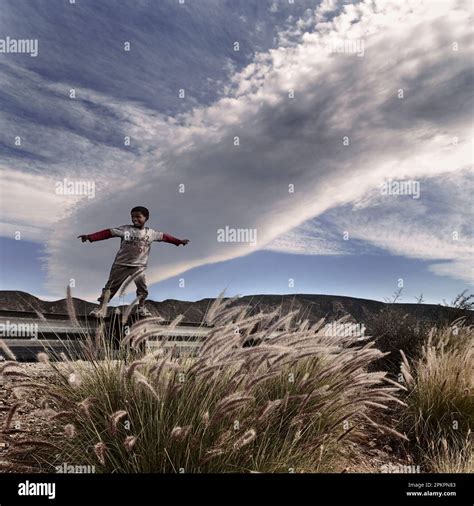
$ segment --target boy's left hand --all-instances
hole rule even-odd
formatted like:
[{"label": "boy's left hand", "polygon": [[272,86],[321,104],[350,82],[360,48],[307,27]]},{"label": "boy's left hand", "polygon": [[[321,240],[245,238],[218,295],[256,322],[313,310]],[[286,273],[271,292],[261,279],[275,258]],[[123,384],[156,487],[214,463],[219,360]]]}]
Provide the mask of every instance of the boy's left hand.
[{"label": "boy's left hand", "polygon": [[190,241],[187,239],[185,239],[181,241],[181,243],[183,246],[188,244]]}]

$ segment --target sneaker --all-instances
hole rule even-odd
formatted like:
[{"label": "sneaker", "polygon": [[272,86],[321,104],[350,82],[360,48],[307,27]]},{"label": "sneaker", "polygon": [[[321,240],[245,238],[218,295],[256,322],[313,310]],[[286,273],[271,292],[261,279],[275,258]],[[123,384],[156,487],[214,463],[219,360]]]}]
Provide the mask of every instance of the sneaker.
[{"label": "sneaker", "polygon": [[93,309],[89,314],[91,316],[97,318],[103,318],[105,317],[106,309],[103,308],[99,306],[98,307]]},{"label": "sneaker", "polygon": [[152,313],[145,307],[147,306],[138,306],[137,311],[137,315],[139,316],[148,317],[152,316]]}]

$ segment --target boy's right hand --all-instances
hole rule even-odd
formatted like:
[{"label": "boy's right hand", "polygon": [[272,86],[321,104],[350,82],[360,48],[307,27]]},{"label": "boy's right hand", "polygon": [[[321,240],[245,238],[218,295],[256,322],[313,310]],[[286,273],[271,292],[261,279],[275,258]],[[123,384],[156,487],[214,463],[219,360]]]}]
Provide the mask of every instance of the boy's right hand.
[{"label": "boy's right hand", "polygon": [[89,240],[90,242],[89,236],[87,235],[81,235],[77,237],[79,238],[83,241],[81,242],[85,242]]}]

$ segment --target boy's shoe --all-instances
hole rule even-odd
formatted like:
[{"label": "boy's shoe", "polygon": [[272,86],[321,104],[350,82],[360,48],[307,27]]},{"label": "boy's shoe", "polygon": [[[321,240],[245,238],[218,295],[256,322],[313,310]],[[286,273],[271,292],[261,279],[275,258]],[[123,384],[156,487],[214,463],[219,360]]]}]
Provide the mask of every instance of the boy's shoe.
[{"label": "boy's shoe", "polygon": [[137,309],[137,315],[139,316],[148,317],[152,316],[152,313],[145,307],[147,306],[138,306]]},{"label": "boy's shoe", "polygon": [[99,307],[93,309],[89,314],[91,316],[97,318],[104,318],[106,313],[106,309],[105,309],[99,306]]}]

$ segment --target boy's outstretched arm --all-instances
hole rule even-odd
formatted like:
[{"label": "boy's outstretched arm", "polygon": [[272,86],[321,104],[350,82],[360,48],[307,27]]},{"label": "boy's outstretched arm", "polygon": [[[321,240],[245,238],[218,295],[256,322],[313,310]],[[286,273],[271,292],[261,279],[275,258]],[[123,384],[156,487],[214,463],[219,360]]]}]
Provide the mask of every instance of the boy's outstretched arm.
[{"label": "boy's outstretched arm", "polygon": [[164,232],[161,241],[166,242],[174,244],[177,246],[182,245],[187,245],[190,241],[187,239],[181,240],[174,237],[169,234],[165,233]]},{"label": "boy's outstretched arm", "polygon": [[93,242],[103,240],[113,237],[112,233],[111,233],[110,229],[105,229],[92,234],[83,235],[77,236],[84,242],[88,241]]}]

